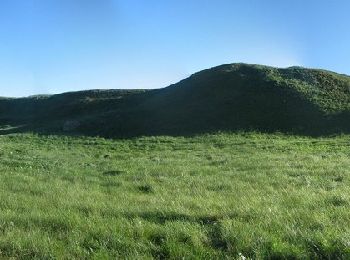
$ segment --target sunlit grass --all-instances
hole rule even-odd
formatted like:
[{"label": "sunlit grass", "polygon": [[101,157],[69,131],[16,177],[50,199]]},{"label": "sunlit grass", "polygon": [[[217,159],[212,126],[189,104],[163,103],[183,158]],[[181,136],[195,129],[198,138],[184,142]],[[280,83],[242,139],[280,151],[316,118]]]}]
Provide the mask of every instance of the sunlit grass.
[{"label": "sunlit grass", "polygon": [[263,258],[350,258],[350,137],[312,138],[249,133],[251,134],[223,134],[199,136],[191,138],[173,137],[152,137],[121,140],[110,140],[99,138],[88,138],[26,135],[0,136],[0,256],[26,258],[100,258],[119,257],[132,259],[139,258],[236,258],[240,257]]}]

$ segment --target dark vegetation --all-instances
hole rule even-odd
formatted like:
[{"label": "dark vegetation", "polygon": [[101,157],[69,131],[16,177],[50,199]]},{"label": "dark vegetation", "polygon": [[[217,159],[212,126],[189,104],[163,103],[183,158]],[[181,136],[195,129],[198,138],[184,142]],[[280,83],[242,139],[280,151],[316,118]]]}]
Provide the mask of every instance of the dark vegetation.
[{"label": "dark vegetation", "polygon": [[192,135],[206,132],[254,130],[264,132],[281,132],[306,135],[324,135],[350,132],[350,77],[327,71],[294,67],[281,69],[257,65],[229,64],[202,71],[178,83],[162,89],[152,90],[95,90],[67,93],[49,96],[34,96],[26,98],[12,99],[6,98],[0,99],[0,117],[1,133],[28,132],[47,134],[78,134],[109,137],[127,137],[143,135]]}]

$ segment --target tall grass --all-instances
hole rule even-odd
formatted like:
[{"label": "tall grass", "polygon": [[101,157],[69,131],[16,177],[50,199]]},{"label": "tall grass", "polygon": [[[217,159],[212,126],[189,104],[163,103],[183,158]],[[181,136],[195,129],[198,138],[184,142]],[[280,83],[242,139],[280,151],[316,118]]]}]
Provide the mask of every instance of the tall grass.
[{"label": "tall grass", "polygon": [[248,258],[272,259],[277,258],[307,258],[350,259],[350,137],[312,138],[250,133],[205,135],[191,138],[175,137],[152,137],[123,140],[109,140],[101,138],[90,138],[26,135],[0,136],[0,256],[24,259],[35,258],[41,259],[104,258],[185,259]]}]

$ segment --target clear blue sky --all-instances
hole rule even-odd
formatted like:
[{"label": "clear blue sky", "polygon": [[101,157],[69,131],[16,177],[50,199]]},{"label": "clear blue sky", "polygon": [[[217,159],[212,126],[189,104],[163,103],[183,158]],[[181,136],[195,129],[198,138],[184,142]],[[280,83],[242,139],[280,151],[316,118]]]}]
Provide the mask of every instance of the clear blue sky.
[{"label": "clear blue sky", "polygon": [[94,88],[157,88],[166,86],[190,75],[199,70],[225,63],[241,62],[266,64],[283,67],[293,65],[324,68],[350,74],[350,1],[344,0],[185,0],[0,0],[0,96],[23,96],[42,93],[56,93]]}]

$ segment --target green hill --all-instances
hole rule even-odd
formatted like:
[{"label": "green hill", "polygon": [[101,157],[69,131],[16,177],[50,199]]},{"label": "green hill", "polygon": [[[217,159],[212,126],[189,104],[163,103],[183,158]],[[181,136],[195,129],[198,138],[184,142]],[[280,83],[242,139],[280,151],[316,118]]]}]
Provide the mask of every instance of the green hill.
[{"label": "green hill", "polygon": [[150,90],[96,90],[75,92],[49,96],[36,96],[16,99],[0,98],[0,125],[2,125],[1,133],[26,132],[78,134],[112,137],[121,137],[164,134],[171,135],[189,135],[207,132],[226,131],[240,131],[253,130],[265,132],[285,132],[298,134],[319,135],[350,132],[350,77],[322,70],[293,67],[282,69],[258,65],[236,64],[223,65],[199,72],[178,83],[162,89]]}]

